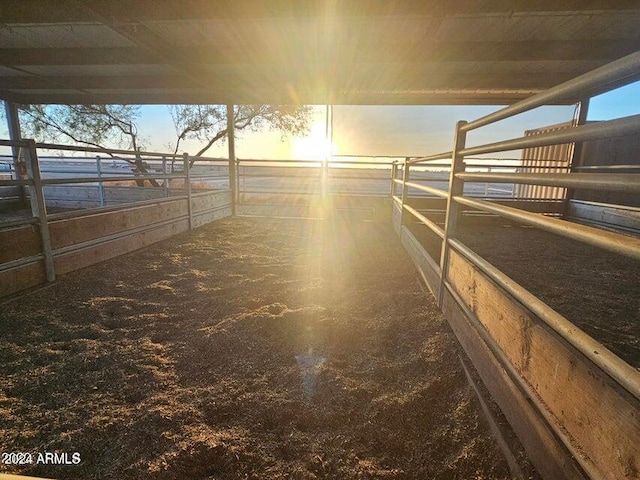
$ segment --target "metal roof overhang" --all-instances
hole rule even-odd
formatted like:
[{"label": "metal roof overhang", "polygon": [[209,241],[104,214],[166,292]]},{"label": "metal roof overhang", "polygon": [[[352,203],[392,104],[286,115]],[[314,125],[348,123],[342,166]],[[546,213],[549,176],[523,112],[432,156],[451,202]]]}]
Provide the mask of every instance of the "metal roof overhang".
[{"label": "metal roof overhang", "polygon": [[19,103],[244,104],[508,104],[555,85],[640,49],[640,6],[637,1],[582,0],[534,1],[480,0],[476,1],[410,0],[280,0],[266,1],[144,0],[110,1],[33,0],[0,2],[0,98]]}]

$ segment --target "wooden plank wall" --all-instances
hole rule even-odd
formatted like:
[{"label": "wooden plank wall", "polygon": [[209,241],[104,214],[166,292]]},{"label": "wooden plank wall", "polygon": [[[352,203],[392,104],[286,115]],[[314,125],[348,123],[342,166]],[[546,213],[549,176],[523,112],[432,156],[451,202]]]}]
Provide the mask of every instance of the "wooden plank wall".
[{"label": "wooden plank wall", "polygon": [[[52,185],[44,187],[44,193],[47,207],[74,208],[82,209],[98,207],[102,206],[99,196],[100,191],[97,185]],[[161,188],[150,188],[119,186],[111,186],[105,185],[103,189],[104,191],[104,206],[118,205],[135,202],[156,199],[160,199],[165,197],[165,191]],[[184,190],[180,189],[171,189],[168,196],[175,196],[184,195]]]},{"label": "wooden plank wall", "polygon": [[0,187],[0,209],[4,205],[16,203],[20,201],[20,187],[16,186],[8,186],[4,187]]},{"label": "wooden plank wall", "polygon": [[[183,198],[86,215],[79,211],[77,216],[55,220],[49,222],[56,274],[64,274],[124,254],[188,230],[189,226],[187,199]],[[46,282],[38,226],[28,225],[0,230],[0,276],[0,298]],[[193,227],[197,227],[218,219],[231,215],[231,201],[230,192],[197,193],[192,197]]]},{"label": "wooden plank wall", "polygon": [[[523,443],[531,460],[544,478],[563,479],[601,478],[605,479],[638,478],[640,459],[637,442],[640,437],[640,406],[638,400],[623,389],[578,351],[561,338],[534,315],[453,249],[449,258],[448,277],[443,294],[441,307],[465,352],[469,356],[492,396]],[[394,207],[393,222],[402,242],[431,291],[437,294],[440,284],[440,269],[409,230],[399,223],[399,207]]]},{"label": "wooden plank wall", "polygon": [[583,355],[565,342],[539,319],[519,304],[458,253],[452,250],[448,270],[450,284],[475,320],[480,323],[518,374],[529,386],[548,411],[546,417],[552,419],[555,431],[564,433],[592,478],[627,479],[640,472],[640,460],[637,441],[640,437],[640,405]]}]

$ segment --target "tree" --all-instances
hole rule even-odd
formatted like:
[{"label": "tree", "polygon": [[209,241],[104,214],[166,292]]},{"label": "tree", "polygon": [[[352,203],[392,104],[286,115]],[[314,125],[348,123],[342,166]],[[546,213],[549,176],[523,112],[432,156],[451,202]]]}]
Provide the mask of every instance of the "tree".
[{"label": "tree", "polygon": [[[105,148],[108,143],[136,152],[134,159],[124,159],[134,166],[134,174],[141,175],[148,173],[139,152],[144,145],[139,135],[136,121],[139,117],[140,113],[139,107],[130,105],[21,105],[19,108],[21,125],[25,135],[46,142],[57,142],[67,139],[75,143],[94,147]],[[154,186],[159,186],[158,182],[152,179],[148,181]],[[144,185],[144,180],[138,180],[139,185]],[[106,151],[111,156],[115,156]]]},{"label": "tree", "polygon": [[[206,144],[192,157],[191,164],[209,150],[216,142],[225,140],[228,135],[226,115],[226,107],[219,105],[176,105],[169,106],[177,137],[174,153],[178,152],[181,141],[188,139],[196,139]],[[308,132],[311,119],[312,108],[307,106],[236,105],[234,109],[234,128],[237,133],[245,130],[258,131],[263,129],[278,130],[285,135],[300,135]]]},{"label": "tree", "polygon": [[[109,144],[138,152],[145,146],[145,140],[139,133],[137,122],[140,118],[140,107],[131,105],[20,105],[19,110],[24,136],[34,138],[41,142],[58,142],[62,140],[70,140],[76,144],[105,148]],[[191,165],[217,142],[225,140],[228,135],[226,119],[226,107],[219,105],[176,105],[169,108],[176,132],[174,153],[178,153],[181,142],[187,139],[197,139],[205,145],[192,157]],[[237,133],[246,130],[257,131],[265,129],[278,130],[284,135],[297,135],[306,133],[309,129],[312,107],[305,106],[239,105],[234,107],[234,126]],[[147,173],[141,155],[137,154],[134,160],[126,160],[135,166],[135,172],[141,174]],[[157,182],[151,181],[157,187]]]}]

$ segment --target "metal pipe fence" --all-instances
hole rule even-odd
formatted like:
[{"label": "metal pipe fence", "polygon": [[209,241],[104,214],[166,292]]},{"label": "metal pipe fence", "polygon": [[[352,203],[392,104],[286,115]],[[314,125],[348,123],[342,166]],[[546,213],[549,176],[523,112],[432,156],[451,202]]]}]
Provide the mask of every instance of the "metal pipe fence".
[{"label": "metal pipe fence", "polygon": [[305,160],[287,159],[281,160],[259,159],[237,159],[238,170],[239,196],[241,204],[259,201],[259,197],[283,195],[299,195],[307,197],[327,195],[339,196],[350,195],[356,196],[391,197],[391,182],[394,171],[394,161],[367,160],[373,157],[360,156],[361,160]]},{"label": "metal pipe fence", "polygon": [[[595,165],[545,164],[543,169],[526,172],[523,151],[522,168],[517,165],[502,165],[494,155],[501,152],[614,138],[640,135],[640,115],[564,128],[472,147],[466,146],[466,133],[547,104],[574,99],[581,100],[612,85],[619,86],[640,77],[640,51],[606,66],[469,123],[460,122],[455,126],[453,150],[394,163],[392,179],[392,200],[400,219],[394,215],[394,221],[402,239],[443,310],[454,317],[452,324],[463,344],[475,334],[491,352],[500,371],[507,372],[519,392],[514,398],[524,398],[534,407],[542,422],[534,425],[549,428],[560,447],[568,451],[590,478],[600,477],[589,456],[597,453],[597,441],[590,446],[596,449],[583,449],[582,439],[567,433],[576,428],[574,417],[566,418],[562,402],[555,401],[563,395],[560,384],[552,391],[538,390],[537,384],[530,381],[534,374],[517,367],[517,356],[504,341],[530,348],[531,339],[526,337],[530,323],[512,332],[518,337],[507,340],[491,333],[485,325],[491,325],[497,332],[518,325],[521,320],[503,318],[501,308],[513,301],[514,309],[539,320],[543,331],[553,332],[547,343],[539,339],[544,352],[553,342],[560,342],[568,353],[556,362],[557,368],[575,368],[575,361],[584,364],[591,378],[597,378],[608,396],[597,399],[608,405],[621,405],[620,412],[629,407],[637,419],[640,397],[640,372],[628,363],[468,247],[458,237],[460,220],[473,214],[488,215],[535,227],[541,230],[640,261],[640,236],[624,226],[617,230],[556,218],[567,213],[567,194],[562,198],[521,198],[514,188],[511,203],[477,195],[467,185],[485,184],[488,193],[489,185],[531,185],[569,189],[570,194],[587,191],[603,195],[597,198],[637,198],[640,193],[640,165]],[[624,435],[624,446],[632,445],[638,429],[637,421],[618,419],[619,410],[604,410],[603,423],[617,433],[628,428]],[[447,188],[437,188],[417,170],[446,159],[450,174]],[[430,258],[433,245],[423,245],[422,253],[415,253],[416,238],[408,228],[410,223],[425,226],[440,246],[440,259]],[[486,301],[476,290],[476,280],[480,282],[485,277],[502,293],[494,299],[501,304],[495,307],[475,306]],[[558,212],[537,213],[541,201],[561,206]],[[598,396],[599,390],[591,385],[581,385],[575,390]],[[632,205],[611,204],[615,216],[621,209],[637,212]],[[614,448],[604,459],[614,464],[620,460]],[[466,317],[465,328],[455,319],[456,310]],[[478,347],[466,347],[467,353],[479,359]],[[418,193],[432,196],[427,203]],[[585,434],[590,443],[598,435]],[[477,155],[491,155],[492,158],[471,158]],[[541,366],[546,359],[536,358]],[[403,195],[396,194],[399,185]],[[589,399],[579,405],[589,405]]]},{"label": "metal pipe fence", "polygon": [[[38,143],[32,140],[13,141],[0,139],[0,146],[18,148],[17,161],[12,158],[3,162],[11,165],[9,169],[12,179],[0,179],[0,187],[14,187],[28,190],[30,216],[0,222],[2,228],[37,225],[39,229],[47,281],[55,280],[55,268],[49,230],[49,222],[82,215],[107,212],[138,206],[157,204],[180,200],[187,200],[188,213],[184,216],[189,222],[189,230],[193,227],[192,199],[214,191],[228,191],[229,187],[222,187],[218,184],[210,185],[202,181],[226,179],[228,184],[228,173],[219,167],[228,168],[228,160],[224,159],[192,157],[185,153],[178,155],[169,153],[139,152],[125,150]],[[62,186],[79,189],[83,184],[96,188],[98,208],[85,209],[51,214],[47,212],[47,195],[44,189]],[[116,205],[107,205],[105,184],[115,183],[120,184],[125,183],[156,182],[154,189],[135,190],[151,192],[158,190],[161,195],[156,198],[137,200],[128,198]],[[98,153],[109,157],[46,157],[37,155],[42,150],[53,150],[86,153]],[[127,162],[121,164],[129,170],[125,172],[113,172],[105,162],[106,158],[111,162]],[[195,160],[216,169],[208,173],[200,165],[196,169],[198,173],[193,174],[194,167],[190,164]],[[180,159],[180,167],[168,172],[167,161]],[[138,167],[142,164],[148,171],[143,174],[135,171],[136,163]],[[168,184],[172,180],[183,184],[180,188]],[[200,191],[194,191],[193,182],[198,182]],[[201,192],[203,184],[208,188]]]},{"label": "metal pipe fence", "polygon": [[[463,207],[495,215],[538,228],[577,241],[593,245],[640,261],[640,237],[579,224],[477,198],[465,193],[465,183],[497,183],[526,184],[585,189],[608,192],[640,193],[640,174],[626,172],[638,169],[638,165],[627,165],[602,168],[591,166],[574,169],[569,173],[469,172],[464,158],[474,155],[483,155],[520,149],[640,134],[640,114],[632,116],[471,147],[465,147],[465,133],[549,103],[575,98],[582,98],[591,92],[606,89],[607,85],[631,80],[640,76],[640,51],[542,93],[469,123],[459,122],[455,130],[454,147],[452,151],[406,160],[401,164],[396,162],[396,169],[403,171],[402,179],[393,177],[393,184],[402,186],[402,197],[392,197],[401,209],[401,225],[407,223],[407,213],[443,240],[439,265],[442,272],[440,288],[440,304],[445,290],[449,252],[454,248],[515,296],[526,307],[557,331],[583,355],[597,365],[637,399],[640,399],[640,374],[592,339],[572,325],[571,332],[579,332],[579,341],[569,338],[566,320],[558,321],[561,316],[521,287],[515,290],[505,281],[505,276],[463,245],[456,237],[457,224]],[[424,163],[451,158],[451,174],[447,190],[425,186],[413,178],[411,169]],[[408,194],[410,187],[447,200],[444,229],[410,205],[411,198]]]}]

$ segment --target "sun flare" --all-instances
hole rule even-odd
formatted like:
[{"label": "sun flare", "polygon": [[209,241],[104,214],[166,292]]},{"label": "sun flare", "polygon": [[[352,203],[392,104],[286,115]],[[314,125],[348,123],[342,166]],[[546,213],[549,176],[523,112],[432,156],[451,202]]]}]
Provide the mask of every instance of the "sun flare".
[{"label": "sun flare", "polygon": [[335,145],[332,144],[331,140],[327,138],[326,131],[326,124],[324,118],[319,118],[311,125],[309,133],[303,137],[297,137],[293,139],[291,147],[291,152],[294,159],[317,160],[323,159],[331,155],[335,149]]}]

